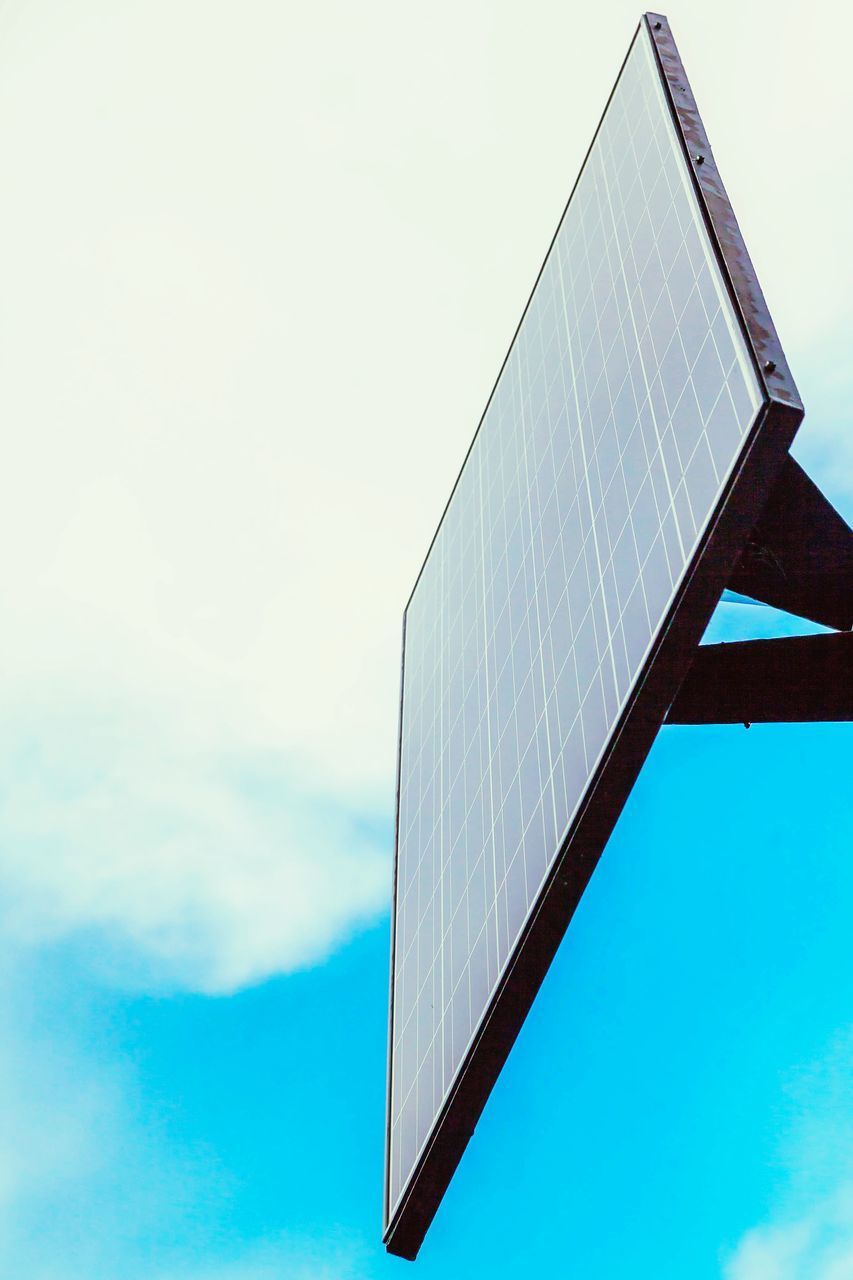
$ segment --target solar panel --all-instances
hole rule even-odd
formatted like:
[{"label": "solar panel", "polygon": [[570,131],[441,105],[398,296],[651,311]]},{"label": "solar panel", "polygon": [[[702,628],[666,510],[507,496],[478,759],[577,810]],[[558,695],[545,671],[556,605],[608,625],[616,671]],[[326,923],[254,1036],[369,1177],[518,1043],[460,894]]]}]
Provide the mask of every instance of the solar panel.
[{"label": "solar panel", "polygon": [[385,1222],[388,1249],[413,1258],[498,1072],[634,780],[798,425],[802,411],[721,183],[665,19],[647,14],[638,29],[405,611],[394,900]]}]

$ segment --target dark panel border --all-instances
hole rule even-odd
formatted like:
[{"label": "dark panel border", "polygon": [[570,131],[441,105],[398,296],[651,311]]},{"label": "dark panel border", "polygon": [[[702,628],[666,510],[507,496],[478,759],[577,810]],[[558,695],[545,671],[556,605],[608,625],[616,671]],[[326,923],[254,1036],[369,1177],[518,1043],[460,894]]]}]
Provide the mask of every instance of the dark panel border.
[{"label": "dark panel border", "polygon": [[751,350],[757,375],[767,397],[781,402],[803,413],[803,407],[726,191],[667,19],[662,14],[646,13],[641,22],[650,35],[670,107],[693,178],[694,184],[710,235]]},{"label": "dark panel border", "polygon": [[[650,37],[664,88],[718,262],[740,318],[764,399],[740,458],[674,600],[572,826],[510,960],[393,1218],[388,1222],[387,1173],[384,1242],[391,1253],[414,1259],[586,886],[688,668],[696,648],[749,535],[771,493],[804,412],[719,174],[668,24],[662,15],[646,14],[634,38]],[[392,915],[392,967],[396,905]],[[387,1101],[390,1115],[390,1058]],[[386,1168],[389,1136],[386,1132]]]}]

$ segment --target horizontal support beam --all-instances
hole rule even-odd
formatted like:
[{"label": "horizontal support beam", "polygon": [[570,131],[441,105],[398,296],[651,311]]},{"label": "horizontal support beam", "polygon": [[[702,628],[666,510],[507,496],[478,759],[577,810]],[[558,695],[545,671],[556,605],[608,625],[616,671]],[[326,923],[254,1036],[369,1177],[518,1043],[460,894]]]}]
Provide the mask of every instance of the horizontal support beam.
[{"label": "horizontal support beam", "polygon": [[833,633],[699,646],[693,662],[663,723],[674,724],[853,721],[853,633]]},{"label": "horizontal support beam", "polygon": [[837,630],[850,630],[853,625],[853,531],[799,465],[789,456],[760,518],[727,586],[733,591]]}]

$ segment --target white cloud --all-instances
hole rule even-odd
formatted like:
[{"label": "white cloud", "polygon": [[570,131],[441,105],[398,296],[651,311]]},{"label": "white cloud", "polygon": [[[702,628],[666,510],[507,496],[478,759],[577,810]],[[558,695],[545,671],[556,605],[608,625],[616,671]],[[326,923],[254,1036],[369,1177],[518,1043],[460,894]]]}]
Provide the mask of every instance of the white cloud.
[{"label": "white cloud", "polygon": [[92,701],[77,711],[29,705],[24,720],[8,713],[0,738],[0,925],[7,940],[32,945],[87,930],[89,954],[113,980],[175,984],[202,991],[224,992],[275,973],[300,968],[325,956],[333,945],[383,909],[390,889],[387,827],[376,833],[357,812],[347,811],[336,798],[309,793],[293,783],[293,771],[274,756],[247,759],[245,752],[210,751],[188,726]]},{"label": "white cloud", "polygon": [[[141,6],[37,0],[0,9],[0,140],[5,192],[0,212],[0,410],[6,439],[0,485],[0,571],[5,603],[0,672],[7,810],[0,829],[7,926],[31,942],[93,925],[179,982],[217,991],[317,957],[381,907],[388,842],[354,835],[361,819],[382,819],[391,810],[401,608],[636,20],[628,0],[585,15],[582,38],[572,9],[545,0],[532,6],[445,4],[425,11],[384,1],[355,7],[332,0],[314,6],[159,0]],[[844,254],[852,172],[844,12],[819,1],[805,24],[793,3],[739,7],[729,0],[709,23],[705,6],[685,6],[675,26],[738,210],[794,363],[815,359],[850,316],[850,261]],[[273,757],[282,804],[261,806],[227,774]]]}]

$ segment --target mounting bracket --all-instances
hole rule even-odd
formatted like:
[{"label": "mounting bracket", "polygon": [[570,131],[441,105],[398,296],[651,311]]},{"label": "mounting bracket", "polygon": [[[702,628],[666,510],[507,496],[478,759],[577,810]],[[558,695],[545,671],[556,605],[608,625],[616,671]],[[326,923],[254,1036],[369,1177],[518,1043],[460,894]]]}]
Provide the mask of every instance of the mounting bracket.
[{"label": "mounting bracket", "polygon": [[805,636],[755,640],[699,646],[694,661],[663,722],[667,724],[800,722],[853,720],[853,634],[837,632]]},{"label": "mounting bracket", "polygon": [[836,630],[832,633],[698,646],[690,668],[663,723],[684,724],[834,721],[853,721],[853,634],[840,634],[853,629],[853,531],[799,465],[789,456],[760,518],[741,555],[729,584],[732,591]]}]

